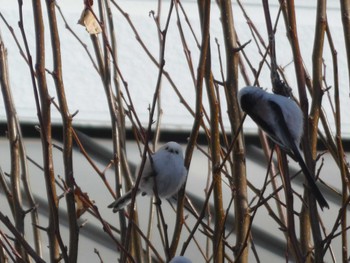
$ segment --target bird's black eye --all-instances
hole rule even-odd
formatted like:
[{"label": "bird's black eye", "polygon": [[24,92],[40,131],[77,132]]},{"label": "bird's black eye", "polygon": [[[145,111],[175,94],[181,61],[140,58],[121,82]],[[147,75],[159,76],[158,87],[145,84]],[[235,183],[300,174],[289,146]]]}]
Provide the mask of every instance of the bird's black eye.
[{"label": "bird's black eye", "polygon": [[177,150],[174,151],[176,152],[174,153],[179,154],[179,151]]},{"label": "bird's black eye", "polygon": [[168,150],[169,148],[170,147],[166,146],[165,150]]}]

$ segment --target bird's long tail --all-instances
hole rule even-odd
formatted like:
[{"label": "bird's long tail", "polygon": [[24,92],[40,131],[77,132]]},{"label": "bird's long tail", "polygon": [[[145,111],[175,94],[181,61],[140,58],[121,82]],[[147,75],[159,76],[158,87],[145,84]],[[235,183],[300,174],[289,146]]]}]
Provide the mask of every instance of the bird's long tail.
[{"label": "bird's long tail", "polygon": [[[122,196],[114,201],[114,202],[109,205],[108,208],[113,208],[113,212],[115,213],[123,209],[124,208],[131,202],[133,194],[134,189],[132,189],[130,190]],[[139,191],[138,189],[136,195],[140,193],[140,189]]]},{"label": "bird's long tail", "polygon": [[316,184],[314,177],[312,176],[310,171],[307,167],[300,153],[300,151],[296,150],[295,149],[294,153],[297,160],[308,182],[309,187],[311,188],[312,192],[320,206],[323,211],[324,206],[325,207],[329,209],[329,206],[326,200]]}]

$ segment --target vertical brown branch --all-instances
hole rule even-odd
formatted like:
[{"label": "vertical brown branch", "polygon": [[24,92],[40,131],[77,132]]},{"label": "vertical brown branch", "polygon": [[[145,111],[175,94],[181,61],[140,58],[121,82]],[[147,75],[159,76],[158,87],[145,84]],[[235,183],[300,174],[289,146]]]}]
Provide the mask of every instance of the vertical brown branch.
[{"label": "vertical brown branch", "polygon": [[[20,167],[19,144],[19,136],[17,128],[17,120],[16,112],[15,108],[13,104],[13,100],[9,84],[9,80],[6,49],[1,37],[0,35],[0,81],[3,98],[7,119],[7,134],[9,141],[9,145],[11,165],[10,180],[11,178],[11,201],[10,205],[12,209],[16,229],[23,236],[25,232],[24,223],[24,212],[22,206],[22,200],[20,184]],[[16,238],[15,243],[16,250],[20,253],[22,259],[27,258],[25,250],[21,246],[18,240]]]},{"label": "vertical brown branch", "polygon": [[279,76],[277,70],[277,60],[276,55],[275,40],[274,31],[273,31],[271,19],[269,7],[268,0],[263,0],[262,3],[263,3],[265,18],[266,24],[269,40],[269,47],[271,62],[271,71],[270,75],[272,84],[273,90],[274,91],[278,90],[277,83],[278,79],[279,81]]},{"label": "vertical brown branch", "polygon": [[317,15],[315,25],[316,26],[312,58],[313,66],[313,81],[312,100],[310,112],[309,124],[309,135],[311,146],[313,159],[317,158],[316,157],[317,151],[316,147],[317,139],[318,124],[320,113],[322,101],[323,92],[322,87],[323,73],[322,75],[323,63],[323,52],[324,42],[326,27],[326,0],[319,0],[317,8]]},{"label": "vertical brown branch", "polygon": [[220,166],[220,153],[219,114],[218,101],[216,97],[211,69],[210,36],[209,30],[210,18],[210,12],[211,10],[210,1],[198,1],[199,12],[201,18],[202,34],[204,47],[201,48],[205,51],[204,72],[204,78],[206,85],[208,96],[210,111],[210,135],[211,133],[210,141],[211,161],[213,186],[214,200],[215,218],[215,222],[213,240],[213,258],[214,262],[223,262],[224,258],[223,233],[224,229],[224,213],[222,199],[221,173]]},{"label": "vertical brown branch", "polygon": [[[213,192],[214,196],[215,221],[213,241],[213,248],[214,262],[223,262],[224,252],[223,240],[224,224],[224,213],[222,195],[222,183],[220,164],[220,143],[219,120],[219,106],[215,92],[213,80],[213,77],[211,73],[210,45],[210,44],[209,44],[206,61],[205,74],[205,79],[209,102],[210,112],[210,131],[211,137],[210,144],[211,160],[212,174],[212,178],[214,186]],[[205,8],[210,8],[210,6],[205,6]]]},{"label": "vertical brown branch", "polygon": [[[347,173],[347,165],[344,158],[345,154],[343,146],[341,130],[341,112],[340,101],[338,65],[337,52],[334,45],[331,35],[329,27],[328,22],[327,23],[326,31],[328,40],[332,54],[333,65],[334,79],[334,91],[335,113],[336,133],[337,155],[338,160],[339,164],[338,164],[341,175],[342,183],[342,207],[345,207],[349,204],[347,204],[349,196],[348,189],[348,182],[349,184]],[[345,262],[348,260],[348,248],[347,225],[347,213],[342,211],[341,216],[341,234],[342,246],[341,244],[342,252],[342,261]]]},{"label": "vertical brown branch", "polygon": [[[126,139],[125,134],[126,130],[125,125],[125,113],[123,105],[123,101],[121,89],[120,79],[117,68],[113,67],[111,70],[113,75],[113,79],[114,83],[116,96],[115,95],[118,124],[118,132],[117,149],[120,148],[120,154],[119,158],[126,158]],[[106,22],[108,22],[109,36],[111,44],[111,53],[112,59],[117,65],[118,61],[117,42],[116,37],[116,33],[114,24],[113,15],[110,5],[110,0],[105,0],[105,3],[107,14]],[[127,160],[121,160],[121,164],[120,169],[122,169],[121,173],[128,175],[129,167],[126,168]],[[120,182],[116,182],[116,186],[117,196],[120,196],[121,192],[120,191],[120,186],[118,189],[118,185],[121,186],[121,180]],[[120,218],[122,227],[126,225],[124,217]]]},{"label": "vertical brown branch", "polygon": [[40,226],[37,205],[37,204],[34,198],[29,178],[29,174],[26,149],[24,143],[22,134],[19,122],[17,119],[17,126],[19,137],[20,156],[22,177],[24,191],[30,208],[32,208],[30,211],[33,233],[33,237],[35,245],[35,249],[39,257],[42,257],[42,245],[41,230],[36,226]]},{"label": "vertical brown branch", "polygon": [[[304,136],[302,142],[305,158],[305,160],[312,174],[314,174],[315,165],[311,150],[312,148],[313,152],[316,146],[310,144],[309,130],[308,103],[305,87],[305,73],[302,60],[297,32],[295,11],[294,0],[287,1],[287,13],[288,19],[284,19],[289,22],[286,26],[288,30],[289,39],[291,44],[294,59],[294,63],[298,87],[300,104],[303,112],[305,121],[304,124]],[[316,201],[313,195],[308,191],[307,195],[309,202],[309,211],[304,206],[302,210],[300,225],[301,223],[301,235],[305,235],[300,239],[304,241],[301,245],[304,252],[308,251],[309,242],[308,233],[310,226],[314,237],[314,242],[320,243],[319,242],[321,238],[320,233],[320,228],[318,218]],[[310,217],[307,215],[304,213],[310,213]],[[307,219],[310,218],[309,221],[302,219]],[[314,247],[318,247],[316,243]],[[314,148],[310,147],[314,146]]]},{"label": "vertical brown branch", "polygon": [[[196,98],[195,99],[195,109],[193,127],[192,125],[191,133],[185,154],[185,166],[188,172],[191,162],[194,148],[196,144],[197,138],[199,133],[199,129],[202,123],[203,112],[202,101],[203,93],[203,89],[204,69],[208,45],[209,32],[208,28],[202,26],[202,40],[197,71],[197,79],[195,83]],[[174,257],[180,239],[183,222],[184,199],[185,193],[185,187],[182,187],[178,194],[178,200],[177,207],[178,207],[173,237],[170,247],[170,255]]]},{"label": "vertical brown branch", "polygon": [[[312,57],[313,67],[313,80],[312,101],[309,120],[309,144],[311,148],[311,158],[307,158],[309,159],[308,165],[313,175],[315,170],[315,163],[317,152],[317,134],[323,95],[322,84],[323,75],[322,71],[323,51],[327,17],[326,16],[326,0],[318,0],[315,27],[315,37]],[[323,262],[323,245],[320,226],[318,218],[317,207],[316,201],[313,195],[310,193],[308,194],[311,228],[314,242],[315,256],[315,262]],[[310,253],[306,254],[310,256]]]},{"label": "vertical brown branch", "polygon": [[[287,7],[287,13],[283,13],[288,17],[284,19],[287,21],[286,27],[288,31],[288,35],[292,48],[293,55],[294,59],[294,63],[296,75],[299,94],[301,107],[304,113],[305,117],[307,117],[308,107],[308,102],[305,89],[305,77],[300,48],[298,39],[296,22],[295,11],[294,0],[286,1]],[[284,5],[284,3],[286,2],[282,1]]]},{"label": "vertical brown branch", "polygon": [[[28,168],[26,152],[19,122],[12,97],[9,82],[8,84],[9,77],[7,67],[8,69],[7,61],[6,52],[4,44],[0,34],[1,62],[1,70],[0,72],[1,80],[0,80],[3,91],[3,96],[7,110],[5,111],[9,113],[8,121],[10,125],[8,125],[9,129],[9,135],[14,134],[12,125],[16,126],[16,140],[18,140],[18,151],[21,167],[23,187],[29,204],[32,209],[30,211],[33,228],[34,242],[36,251],[39,257],[43,256],[42,255],[42,251],[41,238],[39,228],[35,227],[39,225],[38,213],[36,208],[35,210],[36,204],[32,192],[30,185]],[[1,183],[6,193],[11,210],[15,215],[14,200],[18,194],[13,195],[7,185],[2,172],[1,170]],[[21,216],[24,221],[24,211],[22,210]],[[17,141],[14,146],[16,148]],[[10,139],[13,136],[9,136]],[[25,232],[20,232],[23,234]]]},{"label": "vertical brown branch", "polygon": [[[117,196],[121,196],[122,192],[122,163],[126,163],[123,159],[127,155],[122,153],[123,149],[121,148],[125,147],[125,130],[122,129],[125,128],[123,112],[121,104],[117,106],[112,88],[111,75],[111,65],[110,60],[112,57],[114,75],[115,83],[116,83],[119,95],[119,102],[121,103],[119,82],[117,80],[118,78],[117,71],[118,73],[116,51],[116,42],[114,32],[114,28],[112,16],[110,9],[109,0],[98,2],[99,6],[99,13],[100,21],[99,21],[102,31],[103,49],[102,49],[97,35],[93,33],[90,37],[93,44],[99,70],[100,76],[106,96],[109,110],[112,130],[113,153],[113,162],[115,166],[115,174],[116,190]],[[119,213],[121,235],[121,239],[124,244],[129,243],[126,236],[127,234],[126,220],[123,213]],[[110,45],[107,33],[107,26],[109,26],[109,35],[112,40],[112,47]],[[140,251],[131,249],[136,253],[136,257],[139,258]],[[132,216],[135,222],[137,222],[137,213]],[[123,252],[121,254],[121,258],[128,256]],[[92,12],[92,6],[85,6]],[[108,21],[106,18],[106,11],[108,15]],[[97,16],[93,13],[96,20]],[[136,236],[133,240],[137,240]],[[129,245],[125,245],[127,249]],[[121,139],[121,134],[123,134]]]},{"label": "vertical brown branch", "polygon": [[[125,113],[123,105],[123,101],[120,80],[117,67],[113,67],[112,70],[116,96],[115,95],[116,105],[118,124],[117,128],[119,129],[117,135],[116,144],[117,156],[119,156],[119,161],[120,165],[115,169],[122,169],[117,173],[124,174],[127,179],[131,177],[130,170],[128,166],[128,163],[126,151],[126,139],[125,132],[126,134],[125,119]],[[118,63],[118,59],[117,44],[115,27],[114,26],[113,15],[110,4],[110,0],[106,0],[106,5],[107,17],[106,21],[108,21],[109,36],[111,44],[111,54],[114,65]],[[126,230],[126,218],[121,212],[119,215],[120,226],[122,233],[121,237],[124,241]],[[121,189],[122,183],[121,176],[118,177],[120,178],[116,177],[116,193],[117,197],[120,197],[122,193]],[[130,185],[130,180],[126,180],[127,184],[125,185]],[[141,244],[138,244],[137,248],[139,248]],[[140,240],[137,238],[136,242]],[[138,220],[134,221],[138,223]]]},{"label": "vertical brown branch", "polygon": [[[115,66],[110,69],[110,74],[113,78],[115,89],[115,103],[108,108],[112,111],[114,106],[116,120],[111,119],[115,124],[116,126],[112,125],[112,134],[114,145],[114,152],[118,159],[118,165],[115,166],[115,181],[116,183],[115,188],[117,197],[120,197],[122,193],[122,175],[124,174],[126,178],[130,178],[129,170],[126,166],[127,161],[125,158],[127,157],[126,153],[125,120],[125,116],[120,83],[119,78],[118,70]],[[107,31],[103,32],[106,33],[106,41],[108,35],[111,45],[110,54],[114,65],[118,65],[117,43],[112,11],[110,7],[110,0],[105,0],[105,7],[107,15],[106,18],[103,18],[106,26],[108,25],[109,33],[107,36]],[[142,259],[140,253],[141,250],[140,239],[136,232],[133,232],[134,238],[134,245],[136,252],[136,259],[140,260]],[[120,226],[121,232],[121,239],[125,241],[126,225],[126,219],[123,213],[119,213]],[[137,214],[135,214],[135,222],[138,222]],[[112,104],[111,98],[108,98],[108,102]],[[107,59],[109,54],[104,54]],[[109,92],[113,94],[112,88]],[[110,61],[105,60],[106,64]],[[101,18],[103,13],[101,9]]]},{"label": "vertical brown branch", "polygon": [[[159,140],[160,134],[161,121],[163,113],[161,99],[161,98],[162,78],[159,84],[160,86],[160,91],[158,95],[157,102],[157,120],[156,120],[153,138],[153,146],[155,147]],[[158,2],[157,13],[153,15],[156,23],[157,29],[157,33],[159,45],[160,49],[161,47],[162,49],[163,35],[160,30],[161,28],[160,20],[161,12],[162,1],[158,0]],[[161,49],[159,51],[159,60],[163,59],[162,54],[163,53]],[[161,64],[161,61],[159,61],[159,64]]]},{"label": "vertical brown branch", "polygon": [[69,262],[77,262],[79,238],[79,227],[77,223],[77,218],[74,195],[74,177],[73,168],[72,145],[72,117],[69,110],[64,87],[62,73],[62,64],[61,55],[60,40],[57,25],[55,6],[55,1],[50,0],[46,0],[48,15],[52,49],[53,63],[53,73],[52,75],[55,83],[63,126],[63,157],[65,176],[65,182],[69,189],[65,195],[66,199],[69,227]]},{"label": "vertical brown branch", "polygon": [[290,177],[288,169],[288,163],[287,159],[286,154],[277,147],[278,160],[279,160],[280,170],[284,184],[286,200],[287,224],[287,229],[286,229],[288,236],[288,241],[292,244],[289,246],[293,249],[292,252],[295,258],[296,262],[300,263],[304,262],[302,252],[299,246],[299,243],[296,234],[295,222],[294,218],[293,195],[293,190],[292,190]]},{"label": "vertical brown branch", "polygon": [[340,3],[340,11],[342,20],[344,36],[346,52],[346,55],[348,67],[348,72],[349,80],[350,82],[350,0],[341,0]]},{"label": "vertical brown branch", "polygon": [[227,104],[228,109],[227,109],[231,127],[231,133],[233,139],[239,131],[239,135],[236,139],[232,154],[233,154],[231,166],[233,181],[232,187],[234,189],[235,228],[237,237],[236,238],[236,245],[235,252],[241,254],[237,262],[248,262],[248,255],[249,247],[245,241],[248,234],[250,216],[249,218],[247,191],[246,171],[243,141],[243,134],[239,130],[241,120],[241,114],[237,99],[238,85],[238,67],[239,55],[237,51],[237,38],[233,22],[232,5],[231,0],[221,0],[219,2],[225,43],[226,57],[226,80],[224,84]]},{"label": "vertical brown branch", "polygon": [[49,240],[50,254],[50,260],[53,262],[59,261],[61,257],[59,250],[59,245],[61,246],[63,255],[66,259],[66,252],[61,239],[59,231],[58,204],[58,200],[56,192],[53,163],[51,129],[51,99],[49,95],[47,85],[45,73],[45,51],[44,28],[41,1],[37,0],[32,2],[33,9],[35,30],[36,42],[36,58],[35,71],[37,79],[38,87],[34,86],[37,85],[33,82],[34,87],[33,88],[35,93],[37,88],[40,98],[36,98],[37,108],[40,125],[44,172],[49,209],[49,223],[47,231]]}]

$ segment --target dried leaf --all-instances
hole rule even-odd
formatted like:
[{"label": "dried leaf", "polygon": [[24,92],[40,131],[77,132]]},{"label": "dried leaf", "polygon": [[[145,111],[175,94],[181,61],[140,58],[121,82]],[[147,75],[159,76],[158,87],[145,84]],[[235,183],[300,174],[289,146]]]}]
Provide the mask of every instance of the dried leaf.
[{"label": "dried leaf", "polygon": [[90,200],[87,194],[88,193],[85,193],[81,192],[80,188],[75,188],[74,193],[75,200],[76,204],[76,209],[77,217],[80,218],[80,216],[84,214],[89,208],[92,204],[96,203],[92,200]]},{"label": "dried leaf", "polygon": [[89,34],[96,34],[101,33],[102,30],[98,22],[91,11],[89,9],[85,8],[83,11],[79,20],[78,23],[79,24],[85,27],[85,28]]}]

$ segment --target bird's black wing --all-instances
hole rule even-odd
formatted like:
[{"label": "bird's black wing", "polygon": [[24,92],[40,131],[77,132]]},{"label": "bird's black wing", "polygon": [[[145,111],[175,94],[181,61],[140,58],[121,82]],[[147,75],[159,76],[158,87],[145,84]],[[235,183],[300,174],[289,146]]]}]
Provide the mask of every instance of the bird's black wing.
[{"label": "bird's black wing", "polygon": [[329,208],[329,206],[315,182],[315,180],[311,173],[307,167],[295,142],[291,135],[281,109],[279,105],[272,101],[268,101],[271,107],[276,113],[277,121],[279,126],[282,130],[282,132],[285,136],[283,139],[286,145],[284,146],[288,149],[287,153],[289,154],[292,153],[302,169],[308,182],[308,184],[317,200],[321,208],[325,207]]},{"label": "bird's black wing", "polygon": [[282,147],[284,148],[281,141],[280,141],[276,135],[275,131],[268,122],[267,122],[257,114],[256,114],[252,111],[246,112],[262,130],[276,143]]}]

